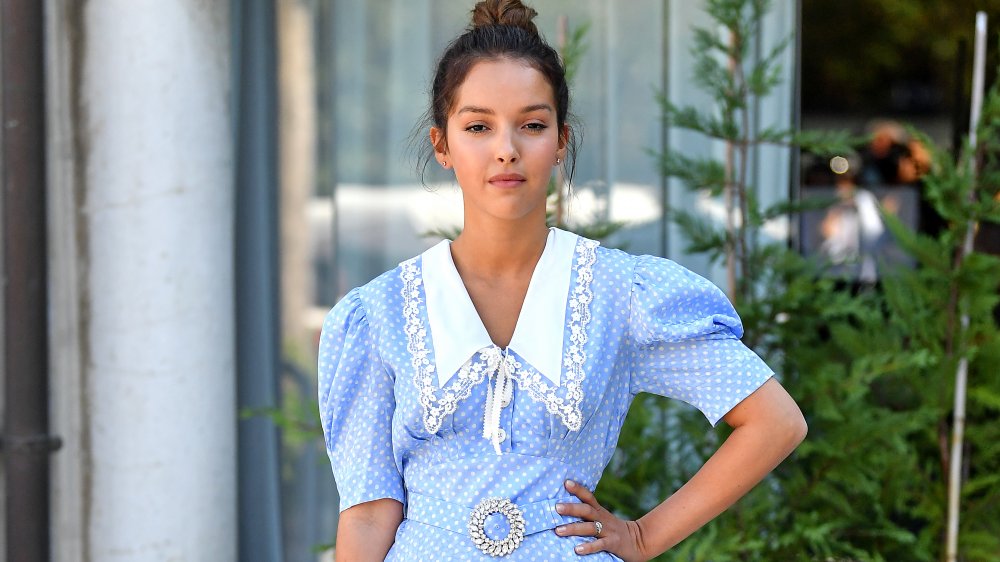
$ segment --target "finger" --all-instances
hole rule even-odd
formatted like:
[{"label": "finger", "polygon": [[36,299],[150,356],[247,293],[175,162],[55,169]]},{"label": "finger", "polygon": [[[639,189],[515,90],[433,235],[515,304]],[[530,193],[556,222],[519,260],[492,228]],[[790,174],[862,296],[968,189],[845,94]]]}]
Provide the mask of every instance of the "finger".
[{"label": "finger", "polygon": [[582,485],[571,480],[567,480],[565,484],[566,489],[586,504],[598,509],[601,507],[593,493],[585,486]]},{"label": "finger", "polygon": [[[596,537],[596,527],[593,521],[585,521],[583,522],[571,523],[558,526],[555,530],[556,533],[561,536],[581,536]],[[605,535],[607,532],[607,528],[603,529]]]},{"label": "finger", "polygon": [[592,521],[595,519],[598,513],[596,508],[590,505],[583,503],[560,503],[556,505],[556,511],[561,515],[575,517]]},{"label": "finger", "polygon": [[611,547],[607,538],[600,538],[575,546],[574,551],[578,554],[589,554],[607,550]]}]

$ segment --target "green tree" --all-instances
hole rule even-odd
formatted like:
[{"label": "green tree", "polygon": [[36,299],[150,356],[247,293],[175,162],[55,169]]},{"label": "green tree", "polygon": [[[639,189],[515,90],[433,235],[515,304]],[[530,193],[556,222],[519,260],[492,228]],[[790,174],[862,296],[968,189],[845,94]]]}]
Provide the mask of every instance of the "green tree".
[{"label": "green tree", "polygon": [[[974,252],[958,258],[968,224],[1000,220],[1000,95],[994,87],[987,99],[976,160],[980,174],[971,174],[968,159],[957,161],[933,146],[934,164],[923,194],[949,225],[936,238],[911,232],[889,214],[884,217],[898,244],[916,261],[917,267],[883,271],[882,285],[859,292],[784,246],[764,244],[754,233],[769,218],[802,210],[806,204],[786,204],[760,210],[742,167],[752,146],[772,142],[827,152],[850,149],[851,140],[842,135],[804,135],[795,131],[749,130],[744,115],[754,96],[765,95],[780,77],[771,52],[750,65],[745,56],[769,3],[761,0],[708,0],[706,10],[725,33],[720,39],[715,29],[697,31],[697,82],[717,101],[714,113],[663,104],[668,123],[699,131],[730,145],[725,163],[674,154],[662,155],[663,173],[682,178],[690,188],[721,197],[728,191],[735,220],[722,229],[692,214],[670,210],[692,241],[690,250],[728,261],[735,269],[730,290],[749,335],[744,341],[768,359],[807,416],[811,434],[795,454],[731,510],[660,558],[664,560],[934,560],[941,557],[946,505],[947,456],[955,367],[961,356],[970,360],[966,471],[963,499],[961,551],[966,560],[989,560],[1000,551],[1000,504],[997,491],[1000,480],[1000,428],[993,422],[1000,407],[1000,336],[990,311],[997,305],[1000,259]],[[709,429],[696,411],[655,397],[641,396],[634,402],[610,467],[598,491],[599,500],[626,517],[640,517],[692,475],[730,432],[725,428]],[[960,329],[958,310],[969,313],[969,328]]]}]

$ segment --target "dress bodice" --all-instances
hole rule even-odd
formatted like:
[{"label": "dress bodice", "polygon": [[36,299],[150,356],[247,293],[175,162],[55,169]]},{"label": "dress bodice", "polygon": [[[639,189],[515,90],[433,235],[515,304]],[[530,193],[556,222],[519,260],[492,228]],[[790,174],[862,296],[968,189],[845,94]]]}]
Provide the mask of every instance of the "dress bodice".
[{"label": "dress bodice", "polygon": [[[485,498],[503,498],[528,509],[534,519],[551,517],[544,503],[567,497],[562,484],[569,477],[593,490],[610,459],[630,403],[636,394],[646,391],[681,399],[700,409],[713,424],[773,374],[763,362],[739,341],[743,329],[733,307],[713,284],[668,260],[602,248],[595,242],[553,229],[536,269],[511,344],[504,350],[490,342],[450,259],[446,241],[350,293],[327,315],[320,346],[320,410],[328,449],[344,510],[360,502],[389,497],[404,503],[406,515],[388,560],[455,560],[492,559],[476,547],[460,525]],[[523,542],[505,560],[560,560],[575,557],[572,548],[585,537],[559,537],[549,530],[560,521],[553,515],[551,526],[531,522]]]}]

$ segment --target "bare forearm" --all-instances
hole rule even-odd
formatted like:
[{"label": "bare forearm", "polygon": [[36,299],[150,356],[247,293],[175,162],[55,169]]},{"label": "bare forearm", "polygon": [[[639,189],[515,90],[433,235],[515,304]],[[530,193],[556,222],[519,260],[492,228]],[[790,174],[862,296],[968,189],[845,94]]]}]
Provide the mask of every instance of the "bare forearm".
[{"label": "bare forearm", "polygon": [[402,506],[397,501],[385,499],[358,505],[342,512],[339,520],[335,550],[337,562],[383,562],[394,541],[395,534],[402,519]]},{"label": "bare forearm", "polygon": [[675,545],[733,504],[759,482],[801,442],[805,434],[805,424],[797,408],[792,401],[789,409],[771,413],[763,418],[755,417],[746,423],[741,422],[718,450],[690,480],[662,503],[636,522],[645,552],[651,557],[660,554]]}]

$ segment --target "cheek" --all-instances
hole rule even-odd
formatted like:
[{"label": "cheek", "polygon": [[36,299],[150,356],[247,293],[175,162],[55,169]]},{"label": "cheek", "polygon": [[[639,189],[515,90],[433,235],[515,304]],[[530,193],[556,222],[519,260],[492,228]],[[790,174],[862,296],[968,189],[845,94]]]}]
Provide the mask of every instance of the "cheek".
[{"label": "cheek", "polygon": [[457,160],[470,157],[476,152],[476,142],[470,142],[470,139],[466,137],[457,135],[453,135],[448,138],[448,152],[453,158]]},{"label": "cheek", "polygon": [[533,154],[537,155],[538,159],[541,160],[546,161],[550,159],[554,162],[554,160],[557,156],[557,152],[559,149],[558,139],[546,137],[544,138],[537,139],[537,142],[533,143],[532,150]]}]

